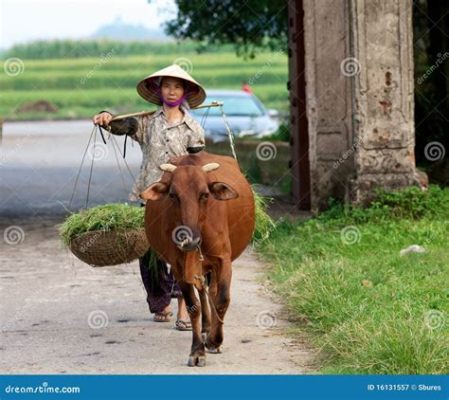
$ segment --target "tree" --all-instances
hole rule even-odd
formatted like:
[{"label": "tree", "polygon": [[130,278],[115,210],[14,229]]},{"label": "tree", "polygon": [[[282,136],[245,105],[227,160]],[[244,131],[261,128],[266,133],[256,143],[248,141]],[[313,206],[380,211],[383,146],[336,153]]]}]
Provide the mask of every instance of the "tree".
[{"label": "tree", "polygon": [[191,39],[200,43],[198,50],[203,50],[211,45],[232,44],[235,48],[237,54],[245,57],[254,58],[257,50],[264,49],[285,49],[287,45],[288,23],[288,15],[287,0],[249,0],[245,1],[225,0],[175,0],[178,10],[176,18],[166,23],[166,33],[178,39]]}]

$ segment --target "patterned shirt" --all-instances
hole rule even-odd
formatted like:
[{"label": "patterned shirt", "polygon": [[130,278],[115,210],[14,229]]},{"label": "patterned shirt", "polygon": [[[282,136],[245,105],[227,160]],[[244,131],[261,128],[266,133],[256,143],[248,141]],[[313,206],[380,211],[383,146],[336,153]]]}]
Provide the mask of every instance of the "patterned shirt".
[{"label": "patterned shirt", "polygon": [[[167,163],[172,156],[178,156],[188,154],[187,147],[205,147],[204,131],[200,124],[190,115],[187,109],[182,106],[180,108],[184,114],[182,120],[173,124],[169,124],[164,111],[162,107],[152,114],[137,117],[133,117],[137,120],[137,128],[127,132],[130,137],[138,142],[141,148],[143,156],[139,175],[128,198],[132,201],[142,201],[138,195],[154,182],[159,180],[164,173],[158,168],[162,163]],[[112,133],[120,134],[111,123]]]}]

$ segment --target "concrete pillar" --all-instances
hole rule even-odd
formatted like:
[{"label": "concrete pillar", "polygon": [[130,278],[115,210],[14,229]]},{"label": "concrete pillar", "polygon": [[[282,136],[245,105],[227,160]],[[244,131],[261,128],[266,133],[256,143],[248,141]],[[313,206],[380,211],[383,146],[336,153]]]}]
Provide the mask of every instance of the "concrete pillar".
[{"label": "concrete pillar", "polygon": [[414,151],[413,79],[412,0],[304,0],[305,61],[306,85],[312,209],[324,208],[330,196],[352,202],[363,202],[371,198],[376,186],[392,189],[419,183],[415,170]]}]

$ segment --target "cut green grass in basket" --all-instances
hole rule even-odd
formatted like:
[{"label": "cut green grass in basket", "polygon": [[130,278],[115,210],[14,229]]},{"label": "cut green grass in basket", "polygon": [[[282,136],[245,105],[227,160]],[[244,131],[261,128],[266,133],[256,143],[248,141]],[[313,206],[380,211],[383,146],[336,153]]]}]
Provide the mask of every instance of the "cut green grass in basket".
[{"label": "cut green grass in basket", "polygon": [[110,230],[123,231],[142,228],[144,223],[144,207],[131,206],[126,204],[115,204],[113,203],[99,206],[76,213],[71,214],[65,221],[60,228],[60,235],[67,246],[73,238],[81,234],[92,231],[112,231]]}]

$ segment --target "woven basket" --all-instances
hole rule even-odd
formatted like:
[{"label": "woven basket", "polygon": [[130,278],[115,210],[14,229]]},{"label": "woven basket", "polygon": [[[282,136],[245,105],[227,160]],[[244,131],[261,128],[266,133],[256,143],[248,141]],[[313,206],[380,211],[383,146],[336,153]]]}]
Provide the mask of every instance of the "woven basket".
[{"label": "woven basket", "polygon": [[144,255],[148,251],[149,245],[143,228],[136,230],[130,230],[122,232],[112,231],[91,231],[80,235],[71,240],[69,247],[74,255],[82,261],[94,267],[109,266],[130,262]]}]

